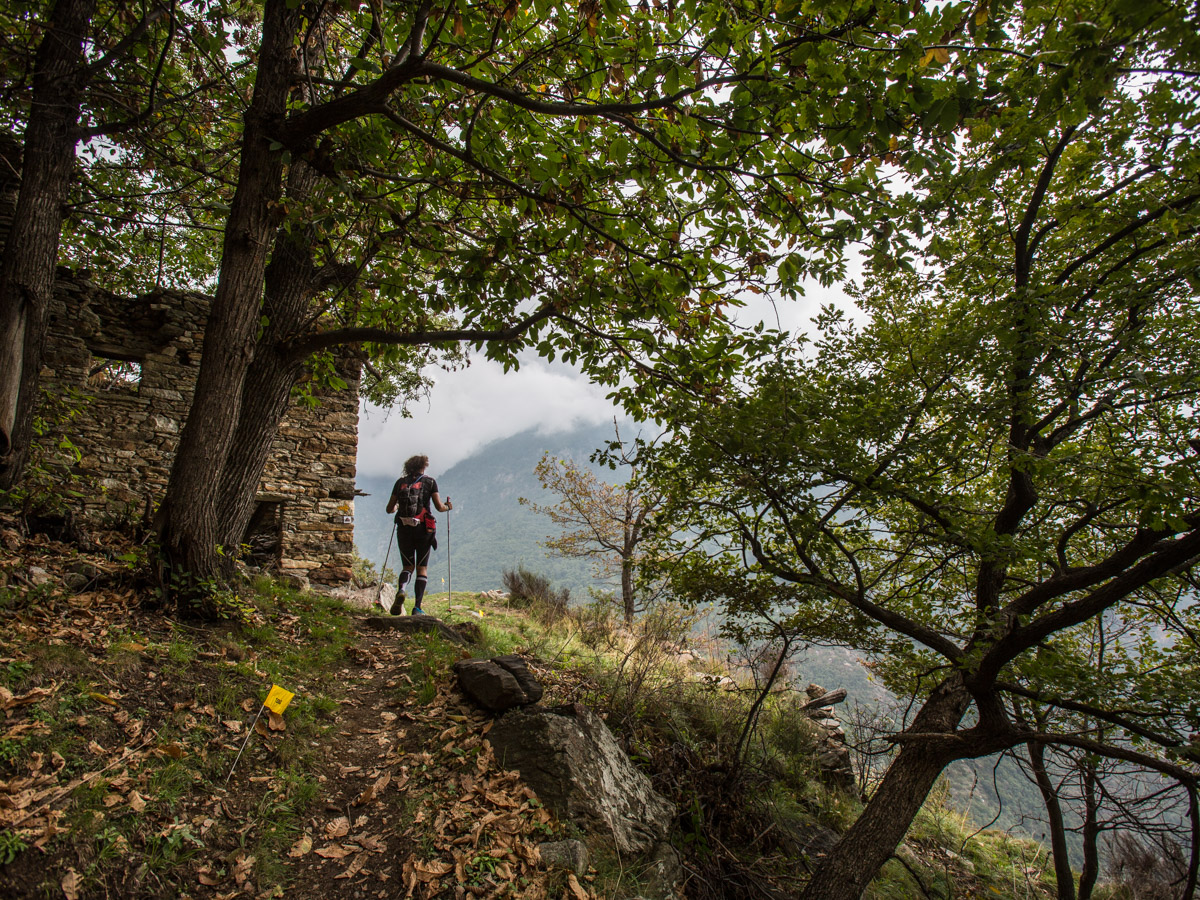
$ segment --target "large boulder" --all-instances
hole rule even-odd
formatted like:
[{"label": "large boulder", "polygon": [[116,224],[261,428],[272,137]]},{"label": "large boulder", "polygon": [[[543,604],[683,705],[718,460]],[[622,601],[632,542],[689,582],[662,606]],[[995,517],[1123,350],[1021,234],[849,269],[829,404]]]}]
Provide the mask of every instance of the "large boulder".
[{"label": "large boulder", "polygon": [[543,688],[529,669],[525,661],[518,656],[511,655],[488,659],[472,659],[460,660],[453,665],[461,688],[474,703],[492,712],[500,712],[517,707],[527,706],[539,701],[543,694]]},{"label": "large boulder", "polygon": [[329,595],[342,600],[348,604],[360,608],[370,610],[389,610],[393,604],[396,596],[396,589],[394,584],[384,582],[381,586],[379,583],[360,588],[349,585],[341,585],[326,591]]},{"label": "large boulder", "polygon": [[620,854],[650,852],[665,838],[676,813],[673,805],[655,791],[646,777],[633,766],[600,716],[578,704],[548,709],[534,707],[511,711],[498,720],[488,736],[503,765],[517,769],[526,783],[535,790],[541,802],[561,820],[575,824],[586,833],[606,838]]}]

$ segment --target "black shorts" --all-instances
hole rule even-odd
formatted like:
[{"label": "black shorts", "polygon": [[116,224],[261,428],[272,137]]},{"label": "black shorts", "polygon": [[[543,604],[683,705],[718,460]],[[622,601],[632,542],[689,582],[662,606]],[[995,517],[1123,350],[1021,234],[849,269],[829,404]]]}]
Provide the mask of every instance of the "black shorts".
[{"label": "black shorts", "polygon": [[423,524],[412,526],[398,525],[396,535],[397,543],[401,558],[401,567],[405,568],[410,566],[419,567],[427,566],[429,557],[432,549],[436,548],[436,536],[434,532],[429,532]]}]

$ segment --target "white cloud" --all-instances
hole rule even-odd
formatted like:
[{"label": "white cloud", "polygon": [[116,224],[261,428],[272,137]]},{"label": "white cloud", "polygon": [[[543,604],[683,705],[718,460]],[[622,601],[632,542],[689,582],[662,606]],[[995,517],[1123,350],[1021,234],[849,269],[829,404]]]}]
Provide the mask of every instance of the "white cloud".
[{"label": "white cloud", "polygon": [[499,364],[478,358],[468,368],[455,372],[438,371],[428,403],[415,405],[411,419],[364,403],[359,424],[358,472],[364,475],[389,475],[398,472],[405,458],[419,452],[430,457],[430,472],[436,476],[490,442],[536,427],[549,431],[605,421],[620,413],[605,397],[606,390],[591,384],[580,372],[564,364],[552,364],[533,356],[522,359],[520,369],[505,373]]},{"label": "white cloud", "polygon": [[[548,363],[531,350],[520,355],[521,368],[505,373],[500,365],[479,357],[465,370],[454,372],[435,371],[436,382],[427,403],[414,405],[411,418],[363,403],[359,428],[358,472],[363,475],[394,475],[400,471],[404,459],[418,453],[430,456],[430,473],[436,476],[487,444],[535,427],[550,433],[579,425],[596,424],[625,416],[605,398],[606,389],[592,385],[580,371],[563,363]],[[767,297],[746,294],[747,305],[734,315],[739,322],[765,321],[768,325],[796,332],[811,331],[811,320],[823,303],[835,302],[852,311],[851,303],[839,287],[825,288],[812,284],[801,301],[772,303]],[[855,258],[850,268],[853,275],[861,268]]]}]

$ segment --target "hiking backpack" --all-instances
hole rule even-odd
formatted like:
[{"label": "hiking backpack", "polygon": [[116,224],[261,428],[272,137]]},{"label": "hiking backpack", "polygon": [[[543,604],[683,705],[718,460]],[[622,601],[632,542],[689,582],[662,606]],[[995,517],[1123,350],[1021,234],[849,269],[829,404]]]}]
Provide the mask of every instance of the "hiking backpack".
[{"label": "hiking backpack", "polygon": [[421,503],[422,493],[425,481],[424,476],[418,476],[412,480],[401,482],[396,486],[396,499],[397,503],[396,520],[417,518],[431,532],[436,526],[436,521]]}]

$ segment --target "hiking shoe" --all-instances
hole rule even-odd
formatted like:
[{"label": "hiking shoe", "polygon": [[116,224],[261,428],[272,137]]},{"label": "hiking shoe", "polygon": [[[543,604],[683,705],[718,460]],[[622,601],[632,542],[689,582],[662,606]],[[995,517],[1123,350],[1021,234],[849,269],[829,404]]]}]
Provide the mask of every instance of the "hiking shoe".
[{"label": "hiking shoe", "polygon": [[423,610],[419,607],[414,607],[413,612],[412,610],[412,615],[424,615]]},{"label": "hiking shoe", "polygon": [[398,616],[404,614],[404,603],[406,599],[404,592],[399,592],[390,610],[390,614]]}]

